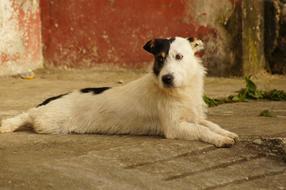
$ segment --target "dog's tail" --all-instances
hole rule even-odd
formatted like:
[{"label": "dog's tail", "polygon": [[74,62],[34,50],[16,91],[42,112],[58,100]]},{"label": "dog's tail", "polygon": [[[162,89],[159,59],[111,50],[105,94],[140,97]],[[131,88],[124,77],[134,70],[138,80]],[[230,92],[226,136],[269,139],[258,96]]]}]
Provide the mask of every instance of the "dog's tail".
[{"label": "dog's tail", "polygon": [[2,120],[1,124],[0,125],[0,133],[8,133],[13,132],[22,127],[27,125],[32,124],[32,120],[28,112],[24,112],[26,113],[22,113],[11,118],[6,119]]}]

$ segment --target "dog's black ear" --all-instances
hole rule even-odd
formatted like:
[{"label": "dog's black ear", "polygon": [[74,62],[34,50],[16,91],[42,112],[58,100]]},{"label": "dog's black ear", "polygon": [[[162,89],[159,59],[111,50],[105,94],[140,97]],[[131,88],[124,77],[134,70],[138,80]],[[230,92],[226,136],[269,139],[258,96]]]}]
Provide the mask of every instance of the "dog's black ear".
[{"label": "dog's black ear", "polygon": [[144,50],[145,50],[150,53],[154,54],[155,52],[155,46],[156,40],[154,39],[149,41],[143,46]]},{"label": "dog's black ear", "polygon": [[192,43],[195,39],[194,37],[191,37],[187,38],[188,41]]}]

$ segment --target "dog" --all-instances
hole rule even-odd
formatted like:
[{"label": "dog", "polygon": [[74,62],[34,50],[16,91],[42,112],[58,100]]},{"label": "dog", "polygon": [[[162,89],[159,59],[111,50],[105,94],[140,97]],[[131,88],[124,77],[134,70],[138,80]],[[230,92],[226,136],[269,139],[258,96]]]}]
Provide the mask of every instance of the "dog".
[{"label": "dog", "polygon": [[3,120],[0,129],[0,133],[4,133],[13,132],[23,126],[30,126],[36,133],[57,134],[67,134],[71,133],[86,134],[86,133],[127,135],[159,135],[169,139],[200,140],[204,142],[210,143],[218,147],[231,147],[239,137],[236,134],[223,129],[218,125],[206,119],[206,106],[203,100],[205,70],[199,58],[195,56],[195,53],[203,48],[203,44],[199,39],[189,38],[175,37],[173,38],[159,38],[148,41],[143,48],[154,56],[153,71],[148,73],[143,77],[122,86],[112,88],[108,87],[94,88],[87,88],[49,98],[37,106],[25,112],[14,117]]}]

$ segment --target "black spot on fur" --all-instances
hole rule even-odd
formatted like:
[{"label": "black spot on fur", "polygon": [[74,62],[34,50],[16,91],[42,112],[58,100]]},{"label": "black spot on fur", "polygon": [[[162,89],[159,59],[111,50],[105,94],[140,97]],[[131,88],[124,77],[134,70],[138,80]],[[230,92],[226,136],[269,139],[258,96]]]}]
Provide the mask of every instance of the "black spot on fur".
[{"label": "black spot on fur", "polygon": [[158,76],[160,72],[164,65],[166,59],[169,53],[170,45],[175,39],[176,38],[172,38],[168,39],[157,39],[151,40],[146,43],[143,48],[150,53],[151,53],[154,55],[155,61],[153,67],[153,71],[156,76]]},{"label": "black spot on fur", "polygon": [[80,90],[81,93],[89,93],[98,94],[102,93],[107,90],[111,88],[112,87],[101,87],[97,88],[85,88]]},{"label": "black spot on fur", "polygon": [[[111,88],[112,87],[101,87],[97,88],[85,88],[80,90],[81,93],[88,93],[99,94]],[[40,104],[35,107],[38,107],[43,106],[48,104],[49,103],[66,95],[70,93],[65,93],[67,94],[62,94],[57,96],[51,97],[45,100]]]},{"label": "black spot on fur", "polygon": [[67,92],[66,94],[62,94],[57,96],[51,97],[45,100],[40,104],[35,107],[38,107],[43,106],[51,102],[52,101],[53,101],[62,97],[68,94]]},{"label": "black spot on fur", "polygon": [[153,71],[156,76],[158,76],[163,67],[165,63],[166,57],[162,57],[161,55],[154,55],[155,57],[155,61],[153,65]]}]

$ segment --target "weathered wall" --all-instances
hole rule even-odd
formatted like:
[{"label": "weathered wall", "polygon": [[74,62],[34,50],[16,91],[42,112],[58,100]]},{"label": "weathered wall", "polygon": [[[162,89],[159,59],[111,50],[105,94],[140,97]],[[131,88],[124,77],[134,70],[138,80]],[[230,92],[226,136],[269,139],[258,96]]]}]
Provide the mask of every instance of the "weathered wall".
[{"label": "weathered wall", "polygon": [[42,59],[41,38],[40,19],[39,4],[38,0],[1,0],[0,3],[0,75],[7,75],[19,73],[24,72],[30,69],[34,69],[42,66]]},{"label": "weathered wall", "polygon": [[204,59],[204,64],[207,66],[209,75],[225,76],[234,75],[240,75],[242,72],[241,57],[242,53],[241,34],[242,29],[241,12],[241,0],[189,0],[187,12],[191,16],[192,20],[188,21],[190,25],[194,25],[199,30],[196,30],[196,35],[200,37],[206,44],[206,49]]},{"label": "weathered wall", "polygon": [[268,71],[269,69],[272,73],[279,74],[286,74],[286,0],[273,0],[265,2],[265,48],[266,56],[269,66]]},{"label": "weathered wall", "polygon": [[243,75],[253,75],[260,72],[264,71],[265,67],[266,67],[265,63],[264,48],[264,1],[258,0],[254,1],[244,0],[242,2],[242,39],[243,49],[242,53],[243,61]]},{"label": "weathered wall", "polygon": [[264,69],[266,64],[264,58],[263,13],[264,1],[232,0],[146,0],[142,1],[128,0],[67,0],[63,1],[49,0],[1,0],[0,8],[0,75],[13,74],[40,67],[42,63],[42,50],[46,64],[61,67],[89,67],[98,64],[104,64],[134,67],[140,67],[152,61],[152,57],[141,49],[146,41],[154,37],[187,36],[200,37],[206,44],[204,62],[210,74],[222,76],[248,74],[252,74]]},{"label": "weathered wall", "polygon": [[205,61],[210,73],[218,75],[229,75],[236,62],[234,49],[232,44],[233,36],[226,26],[228,25],[229,19],[235,12],[238,0],[146,0],[142,1],[132,0],[68,0],[64,1],[52,0],[40,0],[42,23],[43,42],[44,46],[43,50],[46,64],[64,67],[71,67],[92,66],[102,63],[132,66],[140,66],[151,61],[152,57],[141,49],[145,42],[151,38],[157,37],[182,36],[197,36],[205,40],[207,48]]}]

